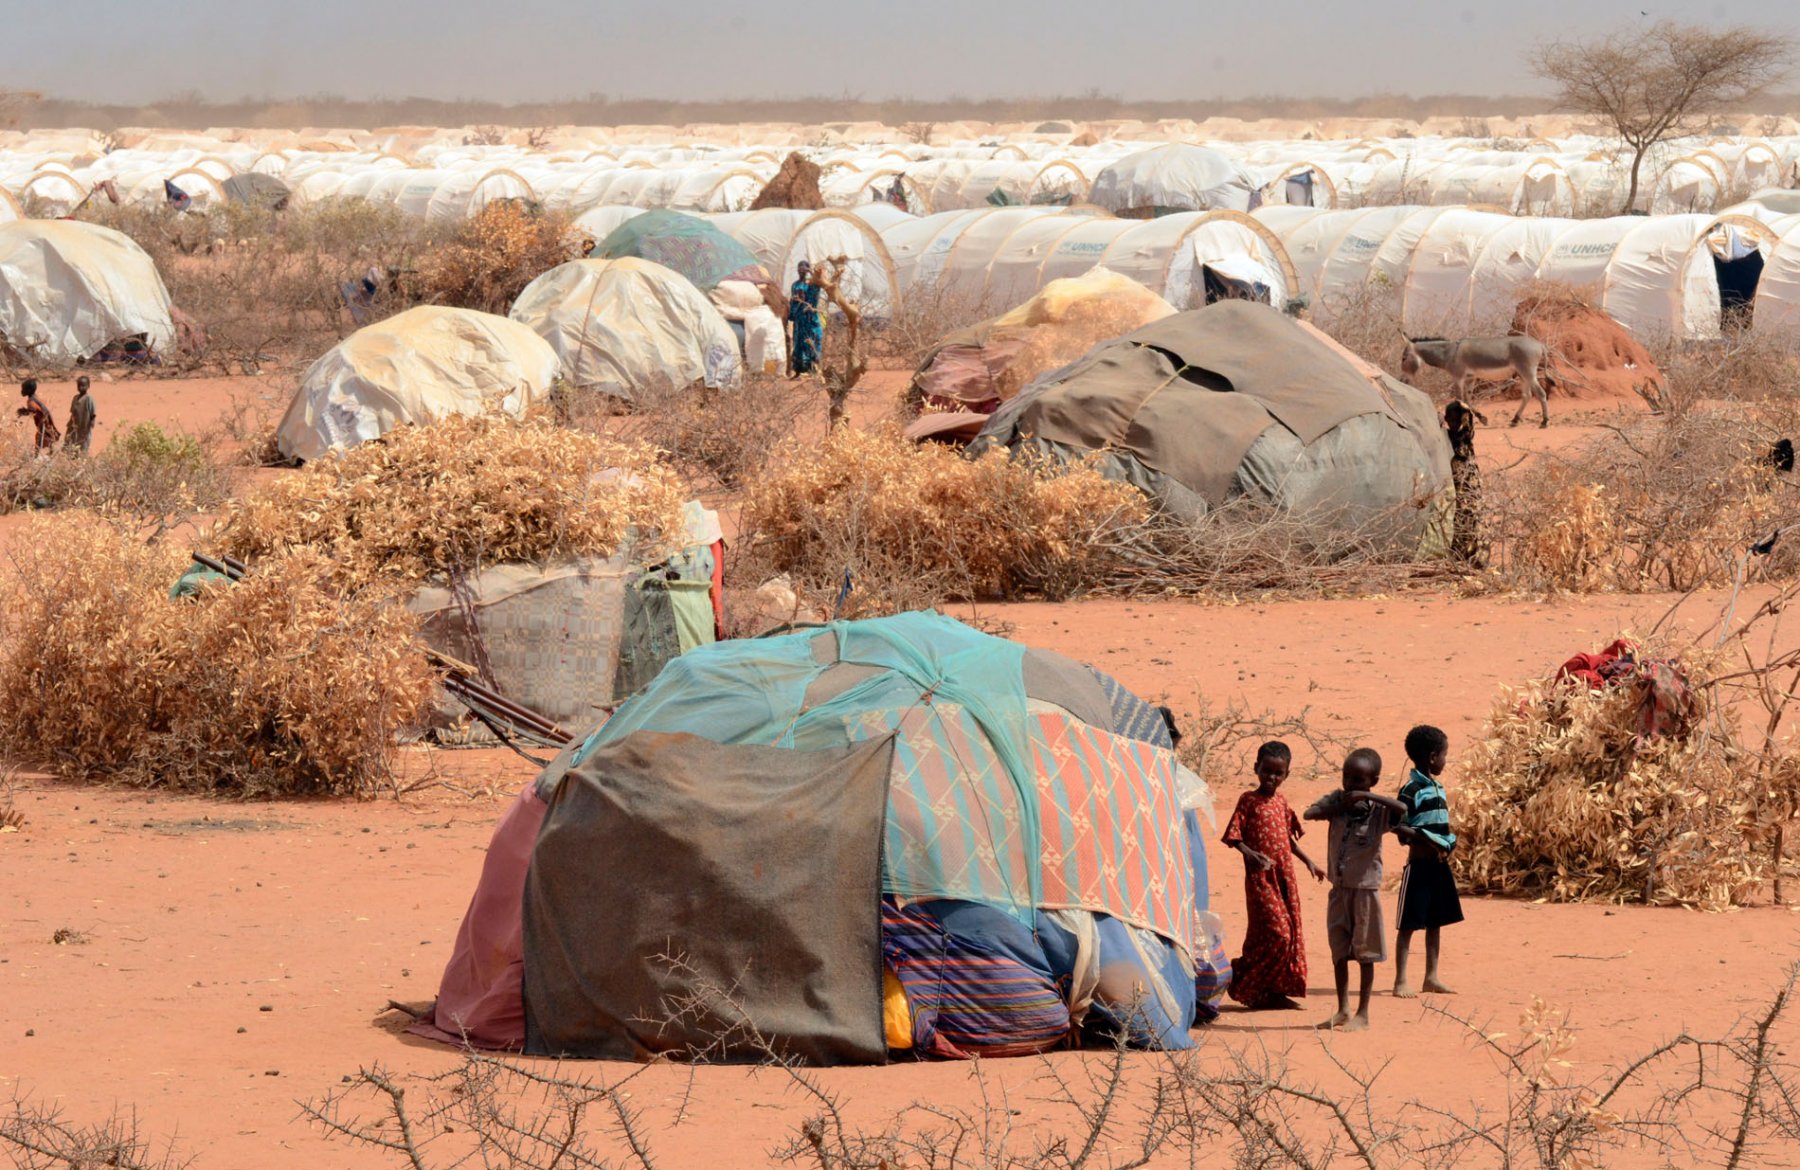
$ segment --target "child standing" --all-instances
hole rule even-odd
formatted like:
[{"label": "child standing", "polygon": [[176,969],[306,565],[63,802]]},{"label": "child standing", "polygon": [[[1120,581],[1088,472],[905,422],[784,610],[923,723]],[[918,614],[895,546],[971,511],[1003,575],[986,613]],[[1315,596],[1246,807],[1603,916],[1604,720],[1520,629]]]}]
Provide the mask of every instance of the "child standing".
[{"label": "child standing", "polygon": [[[1326,795],[1305,810],[1304,819],[1330,821],[1327,870],[1331,883],[1327,915],[1327,931],[1333,960],[1338,1011],[1320,1027],[1350,1031],[1367,1030],[1375,964],[1386,960],[1385,931],[1380,900],[1383,839],[1407,813],[1399,801],[1373,793],[1383,767],[1379,754],[1370,748],[1357,748],[1344,760],[1341,789]],[[1349,964],[1353,959],[1360,967],[1358,1009],[1353,1016],[1348,1007]]]},{"label": "child standing", "polygon": [[1245,887],[1248,919],[1242,956],[1233,962],[1230,996],[1254,1010],[1299,1008],[1294,998],[1306,993],[1306,965],[1301,926],[1301,905],[1292,859],[1298,856],[1315,879],[1323,880],[1323,871],[1297,846],[1302,830],[1298,819],[1278,792],[1291,767],[1291,750],[1282,742],[1270,741],[1259,747],[1255,765],[1258,788],[1241,795],[1221,840],[1242,854],[1246,865]]},{"label": "child standing", "polygon": [[1446,794],[1438,779],[1447,764],[1448,736],[1441,730],[1428,724],[1414,727],[1406,736],[1405,749],[1414,767],[1398,797],[1407,814],[1400,834],[1409,844],[1409,859],[1401,882],[1394,996],[1411,999],[1418,994],[1408,979],[1408,959],[1412,935],[1420,929],[1426,931],[1426,969],[1421,988],[1426,993],[1452,994],[1439,978],[1440,928],[1463,921],[1459,896],[1448,860],[1457,840],[1451,829]]}]

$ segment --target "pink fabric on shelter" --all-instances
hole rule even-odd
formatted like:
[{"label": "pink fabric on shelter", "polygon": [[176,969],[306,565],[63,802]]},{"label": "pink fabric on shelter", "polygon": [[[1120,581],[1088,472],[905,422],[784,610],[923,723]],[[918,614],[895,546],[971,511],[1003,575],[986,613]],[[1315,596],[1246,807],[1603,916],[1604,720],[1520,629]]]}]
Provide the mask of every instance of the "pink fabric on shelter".
[{"label": "pink fabric on shelter", "polygon": [[528,865],[548,806],[537,796],[535,780],[524,789],[497,826],[489,846],[481,874],[443,976],[432,1020],[415,1023],[408,1031],[433,1039],[485,1049],[521,1049],[524,1042],[522,900]]}]

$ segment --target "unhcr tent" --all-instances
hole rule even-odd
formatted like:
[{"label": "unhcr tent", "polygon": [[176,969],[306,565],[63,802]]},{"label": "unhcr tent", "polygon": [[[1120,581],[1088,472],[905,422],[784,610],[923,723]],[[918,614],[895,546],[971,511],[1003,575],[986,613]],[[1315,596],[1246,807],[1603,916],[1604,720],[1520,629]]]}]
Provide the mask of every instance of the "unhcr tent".
[{"label": "unhcr tent", "polygon": [[141,337],[152,354],[169,350],[176,341],[170,299],[151,258],[137,243],[118,231],[86,223],[56,220],[23,220],[0,224],[0,344],[30,359],[65,363],[91,358],[116,340]]},{"label": "unhcr tent", "polygon": [[719,311],[695,285],[664,266],[641,258],[571,261],[550,270],[529,284],[515,301],[510,316],[545,339],[557,355],[570,385],[632,402],[643,391],[679,390],[698,383],[714,389],[736,387],[743,369],[737,339]]},{"label": "unhcr tent", "polygon": [[637,258],[654,262],[687,278],[702,292],[710,292],[726,279],[768,284],[770,278],[751,252],[719,227],[697,217],[667,210],[651,210],[627,219],[598,243],[591,257],[595,259]]},{"label": "unhcr tent", "polygon": [[1449,485],[1449,449],[1429,397],[1360,362],[1316,331],[1268,307],[1241,301],[1227,301],[1162,319],[1095,349],[1079,361],[1045,376],[997,411],[969,450],[973,455],[997,446],[1071,461],[1099,452],[1102,473],[1134,484],[1175,513],[1198,515],[1240,497],[1355,528],[1374,519],[1393,526],[1392,539],[1417,547],[1433,536],[1436,509],[1428,507]]},{"label": "unhcr tent", "polygon": [[277,430],[277,443],[284,457],[308,460],[376,438],[398,426],[426,424],[447,417],[501,410],[517,419],[548,394],[561,368],[557,353],[531,329],[507,318],[462,308],[419,306],[356,331],[311,364]]},{"label": "unhcr tent", "polygon": [[1201,781],[1176,763],[1162,717],[1108,676],[1056,655],[983,634],[935,613],[916,613],[699,648],[671,662],[648,689],[549,766],[500,822],[429,1021],[415,1030],[453,1042],[579,1057],[634,1058],[696,1054],[761,1059],[732,1018],[740,1013],[776,1051],[814,1064],[882,1062],[893,1049],[947,1057],[1043,1052],[1083,1035],[1118,1036],[1143,1047],[1186,1048],[1195,1017],[1209,1018],[1228,978],[1217,921],[1206,910],[1209,797]]}]

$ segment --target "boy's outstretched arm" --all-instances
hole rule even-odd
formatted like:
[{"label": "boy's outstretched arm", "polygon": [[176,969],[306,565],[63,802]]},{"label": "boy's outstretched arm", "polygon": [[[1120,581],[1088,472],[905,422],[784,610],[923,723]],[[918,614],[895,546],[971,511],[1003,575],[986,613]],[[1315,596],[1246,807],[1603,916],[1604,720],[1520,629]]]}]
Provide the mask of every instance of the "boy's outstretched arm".
[{"label": "boy's outstretched arm", "polygon": [[1301,816],[1305,820],[1329,820],[1341,810],[1344,802],[1342,790],[1336,790],[1321,797],[1305,809]]}]

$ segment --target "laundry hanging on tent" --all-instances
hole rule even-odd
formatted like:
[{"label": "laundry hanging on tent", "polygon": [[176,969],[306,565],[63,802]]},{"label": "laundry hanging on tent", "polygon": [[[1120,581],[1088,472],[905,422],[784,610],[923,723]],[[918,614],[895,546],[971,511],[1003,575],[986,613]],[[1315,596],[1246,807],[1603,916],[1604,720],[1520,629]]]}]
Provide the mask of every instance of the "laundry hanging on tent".
[{"label": "laundry hanging on tent", "polygon": [[171,181],[166,178],[163,183],[166,202],[177,211],[187,211],[192,204],[192,197]]}]

